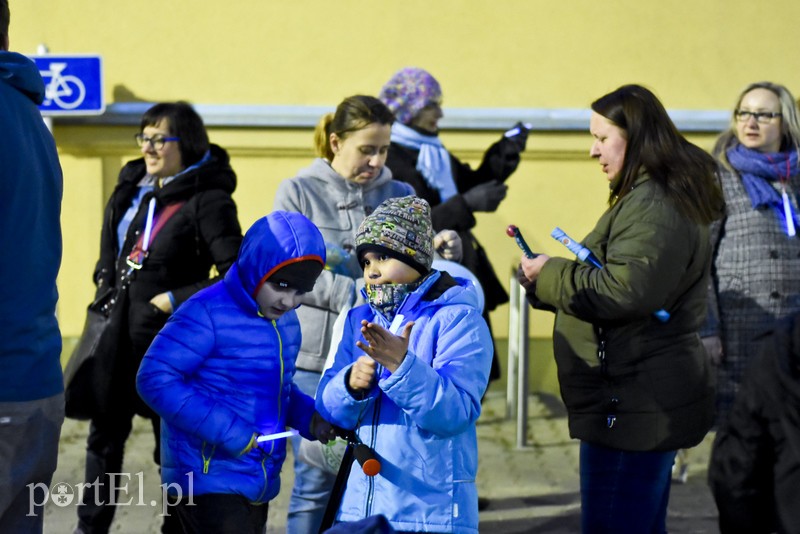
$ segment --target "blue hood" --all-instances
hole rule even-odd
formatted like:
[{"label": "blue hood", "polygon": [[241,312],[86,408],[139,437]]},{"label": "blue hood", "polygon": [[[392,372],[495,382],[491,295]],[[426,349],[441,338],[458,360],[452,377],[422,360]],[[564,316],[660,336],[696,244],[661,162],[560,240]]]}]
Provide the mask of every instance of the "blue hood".
[{"label": "blue hood", "polygon": [[255,293],[262,280],[286,264],[297,261],[310,260],[320,261],[324,265],[326,258],[326,252],[324,240],[318,228],[305,216],[296,212],[276,211],[255,222],[245,234],[236,263],[226,274],[226,283],[232,283],[237,279],[244,292],[254,302]]},{"label": "blue hood", "polygon": [[0,80],[24,94],[36,104],[41,104],[44,99],[45,93],[45,86],[38,69],[33,61],[19,53],[0,51]]}]

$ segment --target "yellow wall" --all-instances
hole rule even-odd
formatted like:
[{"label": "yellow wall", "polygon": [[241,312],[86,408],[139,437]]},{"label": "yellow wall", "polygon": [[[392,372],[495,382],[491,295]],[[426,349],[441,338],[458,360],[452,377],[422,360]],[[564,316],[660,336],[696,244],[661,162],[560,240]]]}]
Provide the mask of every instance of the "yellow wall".
[{"label": "yellow wall", "polygon": [[[797,1],[755,2],[751,0],[571,1],[517,0],[408,0],[401,2],[293,0],[241,0],[227,3],[180,0],[139,0],[131,2],[12,0],[11,49],[32,55],[39,44],[46,44],[52,53],[95,53],[103,55],[107,102],[185,100],[198,104],[333,106],[348,94],[377,92],[384,81],[401,66],[418,65],[427,68],[441,81],[445,95],[445,114],[449,108],[492,108],[585,109],[592,100],[623,83],[637,82],[653,88],[669,109],[728,110],[741,87],[752,81],[771,78],[800,92],[800,70],[792,47],[800,6]],[[504,233],[507,224],[518,224],[536,251],[565,254],[548,234],[557,224],[576,237],[583,237],[603,209],[607,190],[603,175],[587,155],[590,139],[585,133],[538,132],[531,138],[520,169],[509,181],[510,194],[497,214],[480,214],[476,234],[486,246],[503,280],[520,254]],[[101,210],[122,163],[138,154],[131,141],[136,128],[69,125],[56,119],[54,130],[65,174],[64,219],[65,254],[60,280],[61,298],[59,313],[65,336],[79,334],[85,306],[93,293],[89,275],[97,255]],[[244,227],[269,210],[277,183],[308,163],[311,157],[311,129],[224,128],[210,128],[211,140],[229,149],[240,181],[235,197]],[[441,138],[459,156],[474,163],[500,132],[445,131]],[[533,313],[533,335],[547,336],[552,323],[549,315]],[[504,306],[492,316],[499,336],[504,336],[508,311]],[[712,134],[693,136],[702,147],[711,147]]]},{"label": "yellow wall", "polygon": [[31,53],[43,42],[55,53],[100,53],[104,55],[109,100],[121,86],[147,101],[186,98],[199,103],[232,103],[333,104],[356,92],[374,93],[398,67],[417,63],[435,74],[445,89],[446,107],[584,107],[595,97],[623,83],[638,82],[652,86],[671,108],[727,108],[740,86],[757,79],[775,79],[798,88],[800,79],[793,47],[800,4],[792,0],[757,2],[750,0],[567,0],[408,0],[388,3],[363,0],[239,0],[228,2],[187,0],[139,0],[132,2],[88,0],[12,0],[11,48]]}]

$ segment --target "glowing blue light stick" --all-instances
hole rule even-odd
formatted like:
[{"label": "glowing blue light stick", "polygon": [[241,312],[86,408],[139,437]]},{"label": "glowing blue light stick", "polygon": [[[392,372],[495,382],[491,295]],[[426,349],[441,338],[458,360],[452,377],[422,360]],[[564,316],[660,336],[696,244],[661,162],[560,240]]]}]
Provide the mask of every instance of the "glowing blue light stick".
[{"label": "glowing blue light stick", "polygon": [[792,237],[796,235],[796,230],[792,213],[791,203],[785,190],[782,193],[782,198],[785,218],[787,226],[787,232],[788,236]]},{"label": "glowing blue light stick", "polygon": [[602,264],[598,258],[587,248],[569,237],[564,231],[557,227],[551,232],[551,236],[558,241],[576,255],[579,260],[589,263],[599,269],[603,268]]},{"label": "glowing blue light stick", "polygon": [[[515,127],[505,132],[504,136],[509,138],[518,135],[522,132],[521,128],[519,126],[515,126]],[[530,132],[533,126],[531,123],[525,123],[521,126]]]},{"label": "glowing blue light stick", "polygon": [[[586,247],[571,238],[560,228],[556,227],[551,233],[551,236],[565,246],[578,257],[579,260],[586,262],[599,269],[604,268],[599,259]],[[661,322],[667,322],[670,318],[670,313],[663,309],[659,309],[653,315]]]},{"label": "glowing blue light stick", "polygon": [[295,436],[299,434],[298,430],[292,429],[286,431],[267,435],[258,436],[256,440],[258,442],[263,442],[270,441],[283,438],[287,438]]}]

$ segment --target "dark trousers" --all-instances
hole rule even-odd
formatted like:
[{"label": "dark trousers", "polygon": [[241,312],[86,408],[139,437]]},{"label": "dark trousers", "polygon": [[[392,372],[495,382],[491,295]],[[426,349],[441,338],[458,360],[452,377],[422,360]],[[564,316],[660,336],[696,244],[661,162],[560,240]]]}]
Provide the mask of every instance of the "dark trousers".
[{"label": "dark trousers", "polygon": [[671,482],[671,469],[677,451],[657,452],[640,452],[624,451],[582,442],[580,446],[581,521],[583,534],[665,534],[667,509]]},{"label": "dark trousers", "polygon": [[[85,482],[90,485],[84,488],[81,504],[77,508],[80,531],[89,534],[104,534],[108,532],[115,514],[116,506],[109,503],[120,501],[119,491],[111,492],[112,487],[116,488],[125,483],[125,479],[112,479],[108,473],[122,473],[124,447],[132,427],[133,412],[125,414],[120,413],[112,417],[92,420],[87,441],[85,475]],[[154,461],[160,465],[160,418],[151,418],[155,440]],[[161,532],[169,534],[181,532],[177,519],[165,516]],[[122,501],[128,500],[129,496],[122,496]]]},{"label": "dark trousers", "polygon": [[171,504],[173,512],[179,518],[184,534],[265,534],[268,515],[268,503],[252,503],[242,496],[231,494],[204,494],[192,496],[191,500],[185,498]]}]

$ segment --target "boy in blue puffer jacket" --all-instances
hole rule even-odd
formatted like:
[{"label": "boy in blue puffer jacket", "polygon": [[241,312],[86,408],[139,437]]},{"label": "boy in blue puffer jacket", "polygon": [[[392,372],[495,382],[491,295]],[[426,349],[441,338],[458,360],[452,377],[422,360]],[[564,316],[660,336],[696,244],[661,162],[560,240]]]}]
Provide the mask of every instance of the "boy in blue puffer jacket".
[{"label": "boy in blue puffer jacket", "polygon": [[245,235],[236,263],[229,269],[223,280],[201,291],[180,306],[154,340],[144,358],[137,376],[137,388],[142,399],[162,418],[161,445],[162,482],[185,531],[194,533],[245,532],[261,533],[266,526],[268,502],[278,494],[280,470],[286,454],[286,438],[269,439],[291,427],[308,439],[326,441],[333,437],[332,427],[314,411],[314,400],[301,392],[292,382],[301,335],[295,310],[303,293],[311,290],[325,263],[325,243],[318,229],[302,214],[277,211],[255,222]]},{"label": "boy in blue puffer jacket", "polygon": [[381,465],[379,474],[369,477],[356,465],[350,472],[336,522],[353,522],[375,515],[383,515],[397,532],[478,533],[478,500],[475,482],[478,461],[475,423],[481,413],[481,399],[487,387],[492,358],[492,338],[477,303],[477,293],[471,282],[431,269],[433,236],[429,205],[424,199],[409,196],[386,200],[360,224],[356,236],[356,252],[364,272],[365,290],[368,303],[350,310],[332,367],[323,374],[316,396],[316,407],[324,418],[345,429],[353,429],[362,442],[373,449]]}]

